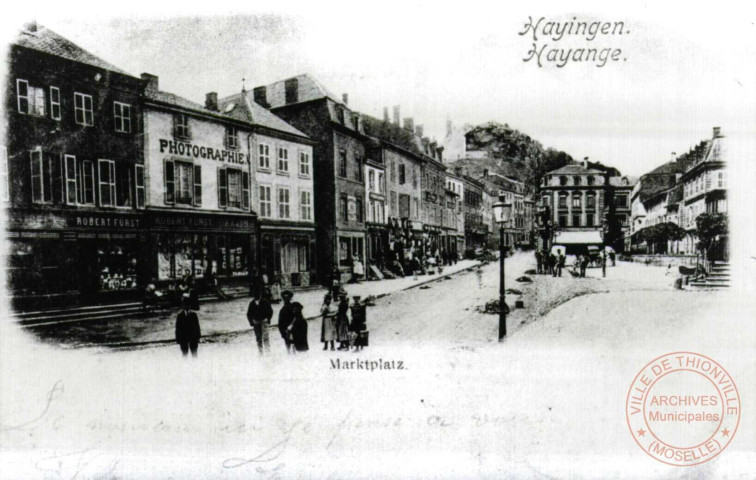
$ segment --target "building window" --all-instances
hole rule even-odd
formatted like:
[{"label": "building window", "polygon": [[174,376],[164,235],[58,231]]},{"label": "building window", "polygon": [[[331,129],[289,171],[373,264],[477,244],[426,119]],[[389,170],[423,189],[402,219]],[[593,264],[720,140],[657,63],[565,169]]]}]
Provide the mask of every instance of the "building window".
[{"label": "building window", "polygon": [[399,166],[399,183],[400,185],[405,184],[406,180],[406,167],[404,163],[400,163]]},{"label": "building window", "polygon": [[9,201],[9,176],[8,163],[7,148],[4,146],[0,146],[0,198],[3,201]]},{"label": "building window", "polygon": [[74,95],[75,118],[75,122],[80,125],[87,126],[93,126],[93,103],[92,96],[76,92]]},{"label": "building window", "polygon": [[628,196],[625,194],[620,194],[615,197],[615,207],[626,208],[627,206],[628,200]]},{"label": "building window", "polygon": [[175,202],[178,204],[189,205],[193,205],[194,182],[194,178],[193,164],[186,162],[175,162],[174,170],[175,180]]},{"label": "building window", "polygon": [[232,168],[221,168],[218,170],[219,200],[219,205],[221,208],[225,207],[249,209],[249,174],[238,169]]},{"label": "building window", "polygon": [[285,100],[286,104],[289,104],[298,102],[298,78],[293,78],[285,81],[285,86],[284,84],[285,92]]},{"label": "building window", "polygon": [[377,191],[382,194],[384,193],[384,173],[379,172],[378,175]]},{"label": "building window", "polygon": [[94,166],[92,161],[84,160],[86,161],[81,162],[81,166],[79,172],[80,177],[79,186],[79,203],[89,205],[94,205],[95,201],[94,172]]},{"label": "building window", "polygon": [[258,164],[260,169],[266,169],[266,170],[270,169],[270,160],[269,145],[265,144],[258,144]]},{"label": "building window", "polygon": [[375,173],[373,170],[369,170],[368,175],[367,191],[371,191],[372,190],[376,192],[377,188],[375,188]]},{"label": "building window", "polygon": [[299,159],[299,168],[300,166],[299,174],[303,176],[310,176],[310,155],[306,152],[300,152]]},{"label": "building window", "polygon": [[176,114],[174,117],[174,134],[177,138],[182,139],[186,139],[190,138],[189,117],[184,114]]},{"label": "building window", "polygon": [[397,217],[398,217],[397,195],[397,191],[391,191],[390,194],[390,203],[391,215]]},{"label": "building window", "polygon": [[238,132],[237,128],[229,125],[226,129],[226,134],[225,139],[227,148],[234,150],[238,148],[239,144],[238,136]]},{"label": "building window", "polygon": [[566,176],[562,176],[560,177],[559,178],[559,184],[562,186],[566,186],[568,181]]},{"label": "building window", "polygon": [[390,181],[393,183],[397,182],[396,181],[396,171],[395,162],[392,158],[390,165]]},{"label": "building window", "polygon": [[364,221],[364,217],[363,202],[361,198],[357,198],[356,201],[356,213],[357,221],[358,223],[362,223]]},{"label": "building window", "polygon": [[51,159],[43,154],[41,149],[30,151],[31,167],[31,185],[32,201],[35,203],[52,203],[52,168]]},{"label": "building window", "polygon": [[563,228],[567,227],[567,216],[565,215],[559,215],[558,218],[558,222],[560,227]]},{"label": "building window", "polygon": [[581,196],[578,194],[573,194],[572,197],[572,207],[575,208],[580,208],[581,206]]},{"label": "building window", "polygon": [[412,207],[413,205],[412,218],[418,221],[419,217],[419,200],[416,198],[411,199],[413,200]]},{"label": "building window", "polygon": [[71,205],[76,205],[78,198],[78,188],[77,170],[76,166],[77,164],[76,157],[72,155],[64,155],[64,168],[65,190],[65,203]]},{"label": "building window", "polygon": [[720,188],[726,188],[726,178],[725,173],[724,171],[721,171],[717,172],[717,187]]},{"label": "building window", "polygon": [[290,193],[288,187],[278,187],[278,218],[284,219],[288,219],[290,216]]},{"label": "building window", "polygon": [[288,153],[288,149],[280,146],[277,150],[277,172],[289,172]]},{"label": "building window", "polygon": [[312,220],[312,203],[311,192],[307,191],[300,191],[300,212],[301,220],[305,220],[307,221]]},{"label": "building window", "polygon": [[360,127],[360,120],[358,115],[354,115],[353,118],[354,129],[357,131],[359,131]]},{"label": "building window", "polygon": [[115,179],[115,162],[111,160],[105,160],[99,159],[98,164],[99,192],[100,206],[105,207],[110,207],[114,206],[115,200],[115,188],[116,184]]},{"label": "building window", "polygon": [[56,87],[51,86],[50,89],[51,118],[55,120],[61,120],[61,107],[60,90]]},{"label": "building window", "polygon": [[588,176],[587,179],[587,184],[590,186],[594,185],[595,181],[595,178],[592,176]]},{"label": "building window", "polygon": [[559,205],[557,205],[561,208],[566,208],[567,206],[567,194],[565,193],[560,193],[559,196]]},{"label": "building window", "polygon": [[346,151],[342,149],[342,150],[339,151],[339,175],[342,177],[346,178],[347,176],[347,155]]},{"label": "building window", "polygon": [[595,209],[596,203],[596,198],[594,194],[590,193],[587,196],[587,208],[590,209]]},{"label": "building window", "polygon": [[145,206],[145,188],[144,169],[144,165],[138,164],[135,167],[135,179],[136,201],[136,207],[142,210]]},{"label": "building window", "polygon": [[572,226],[575,227],[580,227],[581,225],[581,219],[580,215],[573,215],[572,218]]},{"label": "building window", "polygon": [[17,103],[19,113],[37,116],[45,116],[45,92],[43,88],[29,86],[27,80],[17,79]]},{"label": "building window", "polygon": [[349,219],[348,214],[348,202],[346,197],[341,197],[340,200],[340,215],[343,222],[347,223]]},{"label": "building window", "polygon": [[115,180],[116,184],[115,197],[115,206],[120,207],[127,207],[132,206],[132,178],[133,174],[130,164],[120,162],[115,167]]},{"label": "building window", "polygon": [[355,168],[356,166],[355,179],[358,181],[362,182],[364,179],[363,164],[362,159],[360,156],[356,156],[355,159]]},{"label": "building window", "polygon": [[574,185],[578,186],[581,185],[581,177],[577,176],[576,175],[573,179]]},{"label": "building window", "polygon": [[261,185],[260,184],[259,189],[260,217],[270,218],[272,215],[271,186]]},{"label": "building window", "polygon": [[118,102],[114,102],[114,110],[115,130],[116,132],[129,133],[131,132],[131,107],[130,105]]},{"label": "building window", "polygon": [[586,226],[590,227],[593,226],[594,226],[594,214],[590,214],[590,213],[586,215]]}]

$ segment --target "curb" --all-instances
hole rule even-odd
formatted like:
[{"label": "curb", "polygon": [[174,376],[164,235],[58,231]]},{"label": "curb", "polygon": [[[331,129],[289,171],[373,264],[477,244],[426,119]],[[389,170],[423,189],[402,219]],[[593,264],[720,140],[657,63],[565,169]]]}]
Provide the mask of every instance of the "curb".
[{"label": "curb", "polygon": [[[68,347],[71,349],[76,349],[106,347],[113,350],[140,347],[157,346],[163,344],[167,345],[175,343],[175,340],[156,340],[141,342],[100,343],[94,344],[84,344]],[[458,274],[465,273],[484,265],[481,261],[466,268],[433,278],[424,280],[393,292],[386,292],[372,297],[376,300],[387,297],[393,294],[410,290],[451,277]],[[207,338],[213,339],[228,336],[247,334],[253,331],[250,329],[243,329],[207,335],[203,336],[200,343]],[[304,318],[307,322],[320,319],[320,315],[316,315]],[[277,324],[272,324],[267,328],[272,329],[277,327]]]}]

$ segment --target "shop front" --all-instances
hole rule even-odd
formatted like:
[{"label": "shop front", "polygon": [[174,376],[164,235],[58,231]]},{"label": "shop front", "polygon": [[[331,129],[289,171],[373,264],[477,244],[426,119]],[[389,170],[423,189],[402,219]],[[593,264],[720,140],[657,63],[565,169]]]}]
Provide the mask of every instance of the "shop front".
[{"label": "shop front", "polygon": [[363,263],[364,270],[365,248],[365,232],[361,231],[357,231],[339,230],[337,242],[338,254],[338,269],[340,273],[340,279],[343,284],[352,279],[353,269],[356,261],[358,260]]},{"label": "shop front", "polygon": [[368,245],[368,265],[376,266],[380,270],[385,269],[388,261],[389,251],[389,230],[385,224],[375,224],[367,223]]},{"label": "shop front", "polygon": [[272,284],[277,284],[284,288],[305,288],[317,284],[316,267],[316,248],[314,227],[309,225],[293,226],[261,224],[260,229],[260,261],[261,273],[265,275]]},{"label": "shop front", "polygon": [[8,288],[15,307],[21,309],[88,304],[111,303],[139,298],[146,279],[142,260],[144,232],[142,213],[101,212],[12,210],[8,215],[6,224],[7,254],[6,260]]},{"label": "shop front", "polygon": [[199,282],[205,282],[212,273],[220,284],[249,284],[256,265],[256,249],[257,227],[256,216],[252,214],[234,214],[148,211],[145,215],[145,222],[149,238],[145,262],[151,279],[159,285],[164,285],[190,277]]}]

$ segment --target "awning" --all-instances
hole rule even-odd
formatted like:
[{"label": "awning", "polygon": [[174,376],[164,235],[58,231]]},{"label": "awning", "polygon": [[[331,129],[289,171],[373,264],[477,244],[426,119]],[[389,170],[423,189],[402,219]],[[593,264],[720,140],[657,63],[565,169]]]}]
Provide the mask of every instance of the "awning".
[{"label": "awning", "polygon": [[561,245],[598,245],[603,244],[603,240],[599,231],[570,231],[568,232],[557,232],[556,236],[553,243]]}]

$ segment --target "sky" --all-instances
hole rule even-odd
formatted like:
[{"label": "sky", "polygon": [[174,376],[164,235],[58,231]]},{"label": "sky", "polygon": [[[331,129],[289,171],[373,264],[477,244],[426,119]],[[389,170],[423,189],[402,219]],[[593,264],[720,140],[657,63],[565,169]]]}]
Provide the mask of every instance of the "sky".
[{"label": "sky", "polygon": [[[240,91],[243,82],[249,88],[309,72],[335,94],[348,93],[351,108],[381,118],[384,106],[400,105],[402,114],[425,126],[426,135],[443,140],[447,119],[459,126],[493,121],[507,124],[539,140],[545,146],[560,149],[579,159],[585,157],[617,167],[625,174],[640,175],[669,160],[671,152],[683,153],[702,140],[710,137],[713,126],[721,126],[724,134],[750,142],[756,131],[756,33],[752,16],[724,2],[684,8],[645,5],[610,9],[603,3],[531,3],[521,6],[467,2],[449,8],[423,2],[381,3],[381,8],[339,3],[256,2],[256,11],[241,3],[221,3],[179,11],[169,5],[155,6],[139,1],[110,10],[60,8],[40,9],[34,19],[133,75],[147,72],[160,76],[160,88],[202,103],[206,92],[215,91],[224,96]],[[558,42],[540,35],[535,43],[531,34],[520,35],[530,18],[548,21],[624,22],[624,34],[600,36],[590,42],[583,36],[566,36]],[[594,62],[570,63],[560,68],[546,61],[541,68],[533,60],[524,61],[534,44],[544,49],[621,48],[620,60],[598,68]],[[30,16],[25,13],[15,17],[18,25]]]}]

